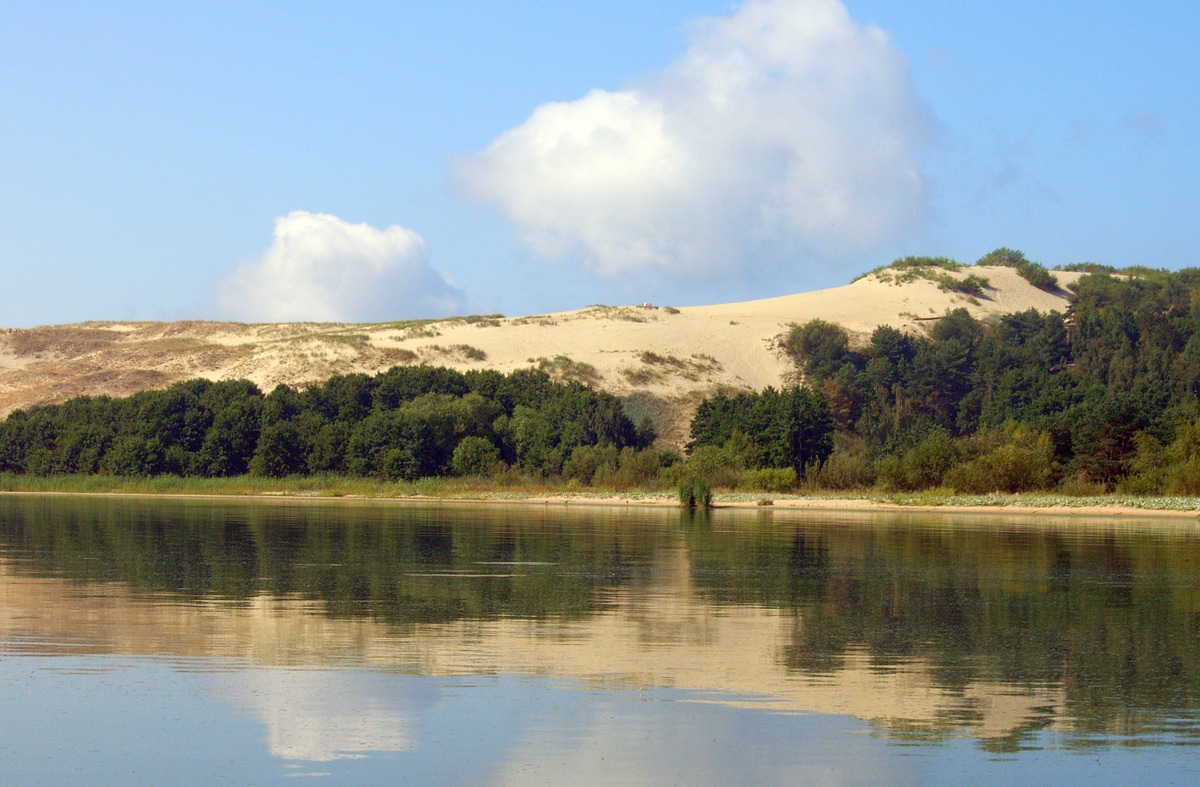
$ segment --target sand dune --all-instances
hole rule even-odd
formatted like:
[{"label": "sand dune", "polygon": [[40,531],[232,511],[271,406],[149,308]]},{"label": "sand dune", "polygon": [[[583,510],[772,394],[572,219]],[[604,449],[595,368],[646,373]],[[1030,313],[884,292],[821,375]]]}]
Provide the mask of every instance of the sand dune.
[{"label": "sand dune", "polygon": [[[0,415],[31,405],[59,402],[81,394],[123,395],[189,378],[250,379],[266,391],[281,383],[297,385],[321,381],[336,373],[381,371],[397,364],[428,363],[462,370],[488,368],[504,372],[538,366],[559,379],[576,379],[622,396],[639,395],[658,416],[667,442],[677,444],[696,401],[719,388],[756,389],[793,380],[793,365],[778,346],[791,325],[818,318],[844,325],[859,342],[882,323],[914,332],[927,331],[936,317],[961,306],[980,318],[1030,309],[1065,311],[1067,294],[1038,291],[1009,268],[987,267],[949,274],[961,279],[969,273],[986,278],[992,287],[980,298],[940,290],[935,282],[920,277],[903,283],[875,273],[842,287],[745,302],[676,308],[660,305],[594,306],[575,311],[520,317],[493,316],[367,324],[245,324],[196,321],[166,323],[94,322],[0,332]],[[1056,273],[1064,287],[1082,274]]]}]

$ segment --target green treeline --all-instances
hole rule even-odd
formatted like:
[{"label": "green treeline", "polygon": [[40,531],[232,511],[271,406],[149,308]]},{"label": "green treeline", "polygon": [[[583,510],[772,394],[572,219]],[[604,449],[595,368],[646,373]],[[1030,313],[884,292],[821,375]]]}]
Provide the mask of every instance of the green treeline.
[{"label": "green treeline", "polygon": [[[1119,276],[1102,269],[1078,280],[1067,314],[1027,311],[980,323],[961,308],[936,321],[928,337],[910,335],[889,327],[877,327],[863,347],[853,347],[844,329],[818,320],[793,328],[784,348],[796,360],[808,384],[825,395],[837,431],[835,452],[808,477],[814,486],[833,489],[877,486],[898,491],[945,487],[977,493],[1059,489],[1065,492],[1200,495],[1200,270],[1167,271],[1139,270]],[[1044,269],[1029,268],[1028,273],[1039,281]]]},{"label": "green treeline", "polygon": [[[380,477],[392,480],[448,475],[486,475],[510,466],[532,475],[556,475],[591,452],[636,453],[653,443],[653,429],[633,424],[616,397],[575,383],[556,384],[543,372],[528,370],[505,375],[492,371],[459,372],[441,367],[397,367],[375,376],[349,373],[301,390],[282,385],[265,395],[250,382],[193,380],[123,398],[79,397],[59,405],[14,412],[0,427],[0,472],[41,475],[100,474],[119,476],[172,475],[210,477],[250,474],[272,477],[312,474],[337,474]],[[664,462],[664,456],[652,451],[642,462]]]},{"label": "green treeline", "polygon": [[833,423],[825,397],[819,392],[807,388],[795,387],[781,391],[769,387],[760,393],[742,393],[732,396],[719,394],[700,403],[692,422],[688,469],[691,476],[724,486],[741,486],[770,491],[782,491],[794,487],[810,468],[815,469],[828,458],[833,448]]},{"label": "green treeline", "polygon": [[[252,382],[192,380],[125,398],[79,397],[61,404],[14,412],[0,426],[0,473],[52,476],[68,475],[218,477],[249,475],[272,478],[311,475],[374,478],[392,481],[449,476],[489,477],[495,481],[555,480],[619,488],[662,488],[679,482],[708,481],[703,448],[684,466],[678,454],[653,448],[655,433],[649,420],[635,426],[617,397],[577,383],[557,383],[537,369],[502,373],[418,366],[397,367],[373,377],[363,374],[337,375],[321,385],[297,389],[282,384],[265,396]],[[832,425],[821,394],[796,388],[713,399],[701,407],[708,441],[725,443],[735,426],[753,439],[736,438],[755,449],[745,457],[749,482],[771,489],[793,488],[807,465],[824,460],[832,448]]]},{"label": "green treeline", "polygon": [[[710,488],[762,491],[883,489],[889,491],[948,489],[968,493],[1056,491],[1066,494],[1200,495],[1200,271],[1126,270],[1090,265],[1072,289],[1068,313],[1022,312],[980,322],[961,308],[931,322],[928,336],[882,326],[855,341],[838,325],[817,321],[794,327],[782,341],[806,385],[714,396],[698,404],[686,457],[655,448],[651,422],[633,423],[620,399],[578,383],[556,383],[542,371],[457,371],[426,366],[398,367],[377,375],[347,374],[301,389],[281,385],[266,395],[250,382],[193,380],[122,399],[92,396],[14,413],[0,425],[0,474],[219,477],[345,476],[393,481],[446,476],[477,476],[498,484],[550,481],[619,489],[680,487],[681,499],[707,497]],[[1057,290],[1055,275],[1013,250],[999,249],[980,261],[1010,266],[1036,286]],[[960,275],[961,265],[941,258],[904,258],[887,270],[892,277]],[[983,298],[989,283],[978,277]]]}]

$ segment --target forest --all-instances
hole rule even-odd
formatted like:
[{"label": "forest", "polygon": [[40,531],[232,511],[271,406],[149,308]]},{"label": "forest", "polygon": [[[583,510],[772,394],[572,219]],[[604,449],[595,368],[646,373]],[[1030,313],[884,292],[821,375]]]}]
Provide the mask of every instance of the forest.
[{"label": "forest", "polygon": [[875,486],[896,491],[943,487],[962,492],[1016,492],[1054,489],[1067,493],[1200,495],[1200,270],[1113,270],[1090,264],[1074,287],[1068,313],[1017,312],[987,323],[974,320],[965,310],[954,310],[935,322],[928,337],[909,334],[879,326],[863,346],[854,347],[844,329],[818,320],[794,327],[784,343],[810,387],[825,395],[836,430],[836,449],[809,479],[815,486],[837,490]]},{"label": "forest", "polygon": [[652,428],[633,424],[616,397],[575,383],[557,384],[541,371],[527,370],[505,375],[492,371],[461,372],[431,366],[399,366],[377,375],[348,374],[299,390],[282,384],[266,395],[248,381],[191,380],[124,398],[79,397],[61,404],[14,412],[0,426],[0,472],[37,475],[187,476],[220,477],[248,474],[270,477],[317,474],[349,475],[398,480],[447,475],[486,475],[511,465],[530,475],[560,475],[580,447],[603,446],[613,451],[645,449],[655,440]]},{"label": "forest", "polygon": [[[794,326],[782,338],[782,349],[795,361],[798,384],[755,392],[718,391],[697,406],[685,455],[655,445],[655,427],[647,418],[635,424],[629,402],[577,382],[559,383],[540,370],[461,372],[429,366],[399,366],[376,375],[346,374],[301,389],[282,385],[265,394],[250,382],[193,380],[123,398],[85,397],[15,412],[0,424],[0,473],[31,476],[344,477],[398,481],[455,476],[501,484],[532,483],[606,489],[662,489],[697,479],[714,488],[764,492],[874,490],[899,492],[932,489],[969,493],[1052,491],[1064,494],[1200,495],[1200,270],[1124,269],[1085,265],[1065,313],[1022,312],[983,322],[959,308],[931,322],[927,335],[881,326],[868,336],[851,337],[842,327],[817,320]],[[889,265],[888,275],[963,283],[943,272],[961,267],[946,258],[907,258]],[[1000,248],[979,263],[1010,265],[1037,287],[1057,288],[1053,273],[1016,252]],[[962,297],[987,297],[987,278],[971,275]]]}]

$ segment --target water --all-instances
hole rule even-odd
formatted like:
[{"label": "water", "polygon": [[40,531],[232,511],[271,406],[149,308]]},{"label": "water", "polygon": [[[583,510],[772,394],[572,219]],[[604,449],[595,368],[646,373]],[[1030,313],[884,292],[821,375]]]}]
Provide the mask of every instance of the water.
[{"label": "water", "polygon": [[1195,521],[714,511],[707,518],[654,509],[63,498],[0,496],[0,763],[5,783],[210,783],[214,780],[463,783],[909,783],[1032,780],[1193,782],[1200,771],[1200,531]]}]

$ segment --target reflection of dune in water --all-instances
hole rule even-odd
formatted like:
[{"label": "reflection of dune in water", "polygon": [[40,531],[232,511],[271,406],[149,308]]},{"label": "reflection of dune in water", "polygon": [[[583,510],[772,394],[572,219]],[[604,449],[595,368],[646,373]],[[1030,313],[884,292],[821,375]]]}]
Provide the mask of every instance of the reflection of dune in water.
[{"label": "reflection of dune in water", "polygon": [[[785,650],[806,623],[800,616],[749,605],[714,605],[693,589],[685,550],[663,552],[650,586],[612,592],[604,611],[582,619],[502,619],[419,625],[402,635],[368,618],[327,617],[320,602],[262,595],[247,601],[184,601],[164,595],[136,594],[121,584],[78,585],[61,580],[18,576],[0,559],[0,652],[128,654],[174,659],[231,659],[251,667],[357,666],[418,675],[460,675],[516,672],[579,680],[591,686],[622,688],[671,687],[694,693],[702,700],[780,712],[813,712],[854,716],[890,735],[969,735],[985,739],[1007,736],[1029,727],[1047,727],[1065,706],[1061,687],[1015,688],[987,681],[954,688],[938,685],[929,663],[918,661],[880,667],[860,651],[847,654],[838,669],[818,674],[799,673],[785,667]],[[348,690],[333,671],[233,670],[222,681],[234,702],[253,711],[268,726],[272,752],[282,757],[318,760],[368,751],[400,750],[411,746],[412,712]]]}]

